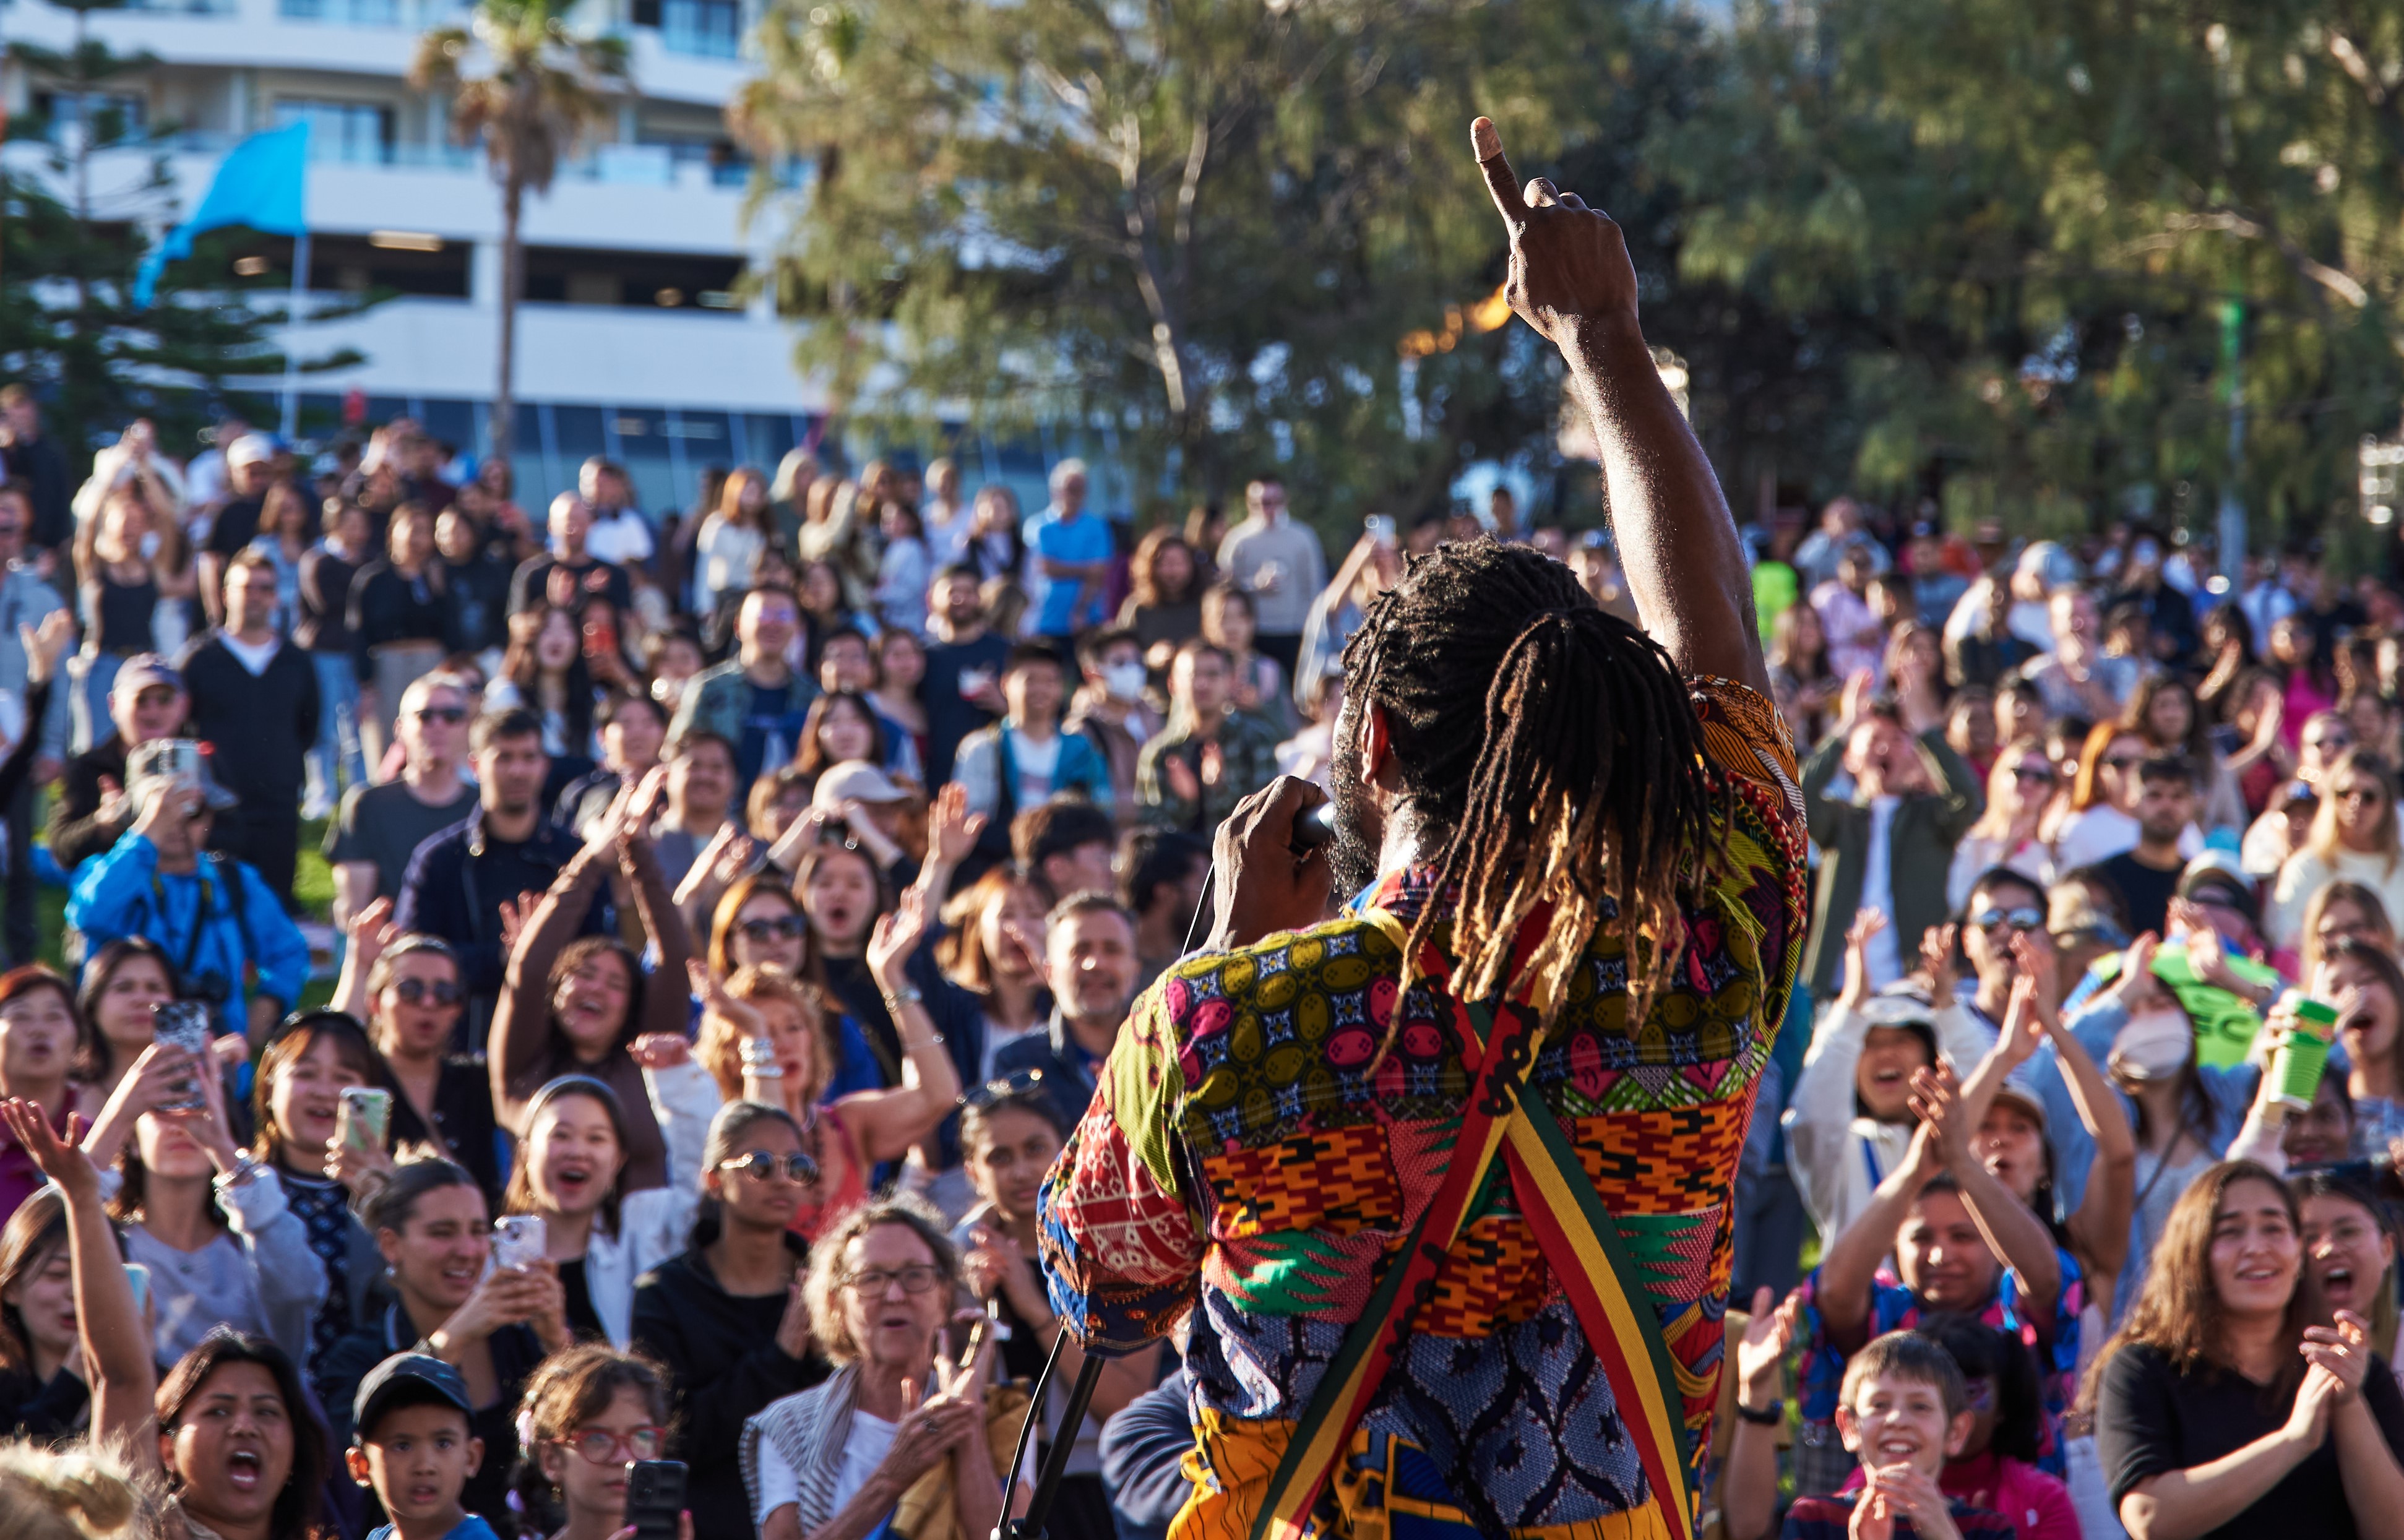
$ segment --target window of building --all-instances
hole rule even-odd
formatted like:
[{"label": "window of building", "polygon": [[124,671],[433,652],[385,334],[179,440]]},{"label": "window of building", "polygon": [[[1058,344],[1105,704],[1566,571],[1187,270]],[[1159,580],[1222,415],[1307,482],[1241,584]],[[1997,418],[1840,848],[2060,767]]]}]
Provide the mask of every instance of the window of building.
[{"label": "window of building", "polygon": [[398,26],[402,20],[398,0],[279,0],[279,14],[287,20],[374,26]]},{"label": "window of building", "polygon": [[741,26],[741,8],[737,0],[659,0],[659,23],[663,45],[671,51],[706,57],[733,59],[738,55]]},{"label": "window of building", "polygon": [[387,106],[348,102],[308,99],[281,99],[275,104],[274,116],[278,128],[304,120],[309,124],[311,159],[342,162],[383,164],[391,161],[394,136],[392,109]]},{"label": "window of building", "polygon": [[63,142],[69,133],[82,133],[93,144],[113,144],[142,137],[147,126],[147,100],[141,96],[122,93],[55,91],[35,93],[34,100],[36,112],[48,120],[51,142]]},{"label": "window of building", "polygon": [[744,268],[740,258],[529,245],[525,250],[525,298],[529,301],[657,309],[738,312],[741,304],[733,292]]}]

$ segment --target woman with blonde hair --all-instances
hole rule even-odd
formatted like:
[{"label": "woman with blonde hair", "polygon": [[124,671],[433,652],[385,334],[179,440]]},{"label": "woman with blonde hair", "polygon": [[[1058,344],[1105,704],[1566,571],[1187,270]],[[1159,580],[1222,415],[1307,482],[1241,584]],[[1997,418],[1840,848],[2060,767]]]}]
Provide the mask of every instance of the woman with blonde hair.
[{"label": "woman with blonde hair", "polygon": [[0,1533],[17,1540],[103,1540],[143,1533],[141,1494],[127,1470],[111,1454],[86,1447],[64,1449],[45,1449],[32,1444],[0,1444]]},{"label": "woman with blonde hair", "polygon": [[716,505],[702,522],[694,542],[693,612],[706,617],[715,611],[723,596],[748,589],[762,553],[776,542],[776,521],[765,480],[754,467],[738,468],[727,476]]},{"label": "woman with blonde hair", "polygon": [[[2319,887],[2307,903],[2296,950],[2291,955],[2294,966],[2279,970],[2289,978],[2309,978],[2337,942],[2358,938],[2392,955],[2397,949],[2397,932],[2385,904],[2376,890],[2357,882],[2338,879]],[[2283,960],[2281,954],[2273,953],[2274,966]]]},{"label": "woman with blonde hair", "polygon": [[2358,745],[2341,752],[2325,777],[2318,808],[2304,845],[2283,862],[2265,911],[2265,938],[2274,946],[2295,946],[2301,937],[2304,910],[2314,893],[2333,880],[2358,882],[2377,895],[2390,916],[2404,911],[2404,849],[2400,849],[2394,771],[2374,751]]},{"label": "woman with blonde hair", "polygon": [[1948,878],[1948,903],[1953,911],[1963,910],[1980,874],[2000,865],[2020,873],[2043,888],[2050,888],[2054,874],[2052,852],[2039,835],[2039,826],[2059,780],[2055,768],[2036,738],[2021,738],[2006,747],[1996,758],[1988,777],[1986,808],[1958,844]]},{"label": "woman with blonde hair", "polygon": [[905,1057],[899,1084],[892,1088],[863,1089],[829,1100],[824,1094],[837,1058],[823,993],[777,969],[744,969],[721,984],[696,968],[692,982],[707,992],[696,1056],[728,1099],[756,1101],[786,1110],[803,1132],[803,1151],[815,1166],[790,1226],[806,1239],[866,1196],[874,1166],[902,1158],[951,1113],[959,1092],[959,1076],[922,1004],[910,1000],[906,965],[926,926],[926,898],[913,888],[894,911],[878,921],[867,951],[868,965],[897,1007],[897,1025]]}]

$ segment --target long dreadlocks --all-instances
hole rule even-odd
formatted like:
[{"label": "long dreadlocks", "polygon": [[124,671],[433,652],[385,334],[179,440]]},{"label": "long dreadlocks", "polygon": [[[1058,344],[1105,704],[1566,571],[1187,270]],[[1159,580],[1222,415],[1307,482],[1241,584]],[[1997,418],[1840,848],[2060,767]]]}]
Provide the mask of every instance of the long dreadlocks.
[{"label": "long dreadlocks", "polygon": [[[1431,841],[1437,841],[1435,892],[1458,891],[1457,904],[1432,902],[1419,911],[1404,946],[1403,988],[1414,982],[1418,956],[1440,922],[1449,922],[1461,998],[1485,999],[1502,984],[1520,926],[1540,903],[1554,905],[1545,932],[1508,984],[1537,985],[1548,1024],[1593,931],[1608,917],[1627,929],[1632,1029],[1684,945],[1680,900],[1697,880],[1714,810],[1698,723],[1671,659],[1642,632],[1599,609],[1565,567],[1527,548],[1479,540],[1447,545],[1412,561],[1403,580],[1371,605],[1344,658],[1351,700],[1384,708],[1403,780]],[[1389,1048],[1403,1016],[1399,1009],[1387,1028]]]}]

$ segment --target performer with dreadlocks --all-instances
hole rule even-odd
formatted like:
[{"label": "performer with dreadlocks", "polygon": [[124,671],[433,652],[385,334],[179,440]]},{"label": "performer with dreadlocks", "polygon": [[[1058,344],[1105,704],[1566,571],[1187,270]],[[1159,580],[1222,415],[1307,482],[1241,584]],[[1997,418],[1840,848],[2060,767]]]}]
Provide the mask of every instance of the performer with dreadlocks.
[{"label": "performer with dreadlocks", "polygon": [[1617,226],[1541,178],[1519,189],[1490,122],[1477,119],[1472,140],[1510,237],[1508,296],[1516,313],[1558,347],[1596,431],[1642,632],[1597,609],[1567,568],[1525,548],[1481,540],[1439,547],[1374,605],[1350,646],[1333,775],[1337,838],[1327,851],[1296,851],[1293,821],[1320,797],[1290,777],[1244,803],[1216,836],[1217,930],[1142,999],[1041,1200],[1043,1257],[1056,1310],[1093,1352],[1134,1351],[1190,1317],[1195,1489],[1171,1540],[1294,1540],[1299,1534],[1688,1540],[1720,1365],[1733,1174],[1804,933],[1804,835],[1791,744],[1771,706],[1737,535],[1710,467],[1661,383],[1637,324],[1637,284]]}]

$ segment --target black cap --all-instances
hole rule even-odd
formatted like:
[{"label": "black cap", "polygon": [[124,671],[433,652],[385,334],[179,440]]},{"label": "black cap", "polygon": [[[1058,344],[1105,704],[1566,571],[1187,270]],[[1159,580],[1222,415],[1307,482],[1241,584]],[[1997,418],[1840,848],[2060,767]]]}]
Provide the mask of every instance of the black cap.
[{"label": "black cap", "polygon": [[472,1418],[472,1408],[463,1376],[457,1368],[436,1357],[419,1352],[404,1352],[388,1357],[372,1369],[361,1383],[355,1398],[354,1443],[367,1441],[380,1415],[398,1407],[426,1404],[447,1405]]}]

